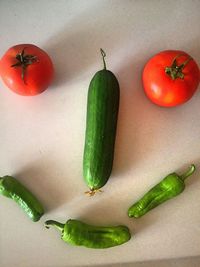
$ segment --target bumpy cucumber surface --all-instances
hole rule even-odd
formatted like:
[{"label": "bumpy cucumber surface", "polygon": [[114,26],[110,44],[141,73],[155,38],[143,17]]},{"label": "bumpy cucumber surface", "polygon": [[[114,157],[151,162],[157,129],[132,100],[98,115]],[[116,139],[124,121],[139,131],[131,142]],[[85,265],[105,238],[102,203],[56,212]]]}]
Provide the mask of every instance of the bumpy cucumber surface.
[{"label": "bumpy cucumber surface", "polygon": [[119,84],[114,74],[110,71],[106,69],[105,60],[104,62],[105,53],[101,49],[104,65],[104,69],[97,72],[92,79],[90,83],[88,92],[87,109],[86,131],[85,138],[84,156],[83,163],[83,173],[86,183],[92,192],[99,189],[105,185],[109,178],[112,170],[113,163],[116,132],[118,114],[120,93]]}]

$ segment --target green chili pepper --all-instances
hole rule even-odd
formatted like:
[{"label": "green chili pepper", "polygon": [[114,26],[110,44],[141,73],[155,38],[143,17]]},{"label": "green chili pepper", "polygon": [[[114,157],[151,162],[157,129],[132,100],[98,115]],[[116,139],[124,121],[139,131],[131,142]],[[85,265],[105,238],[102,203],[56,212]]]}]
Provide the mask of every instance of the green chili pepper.
[{"label": "green chili pepper", "polygon": [[66,242],[72,245],[83,246],[90,248],[100,249],[112,247],[123,244],[128,241],[131,237],[129,230],[126,226],[117,226],[109,227],[93,226],[89,225],[77,220],[69,220],[64,224],[58,222],[53,220],[49,220],[45,222],[45,225],[48,229],[50,224],[54,226],[61,231],[61,239]]},{"label": "green chili pepper", "polygon": [[172,173],[165,177],[160,183],[155,186],[149,191],[138,201],[134,204],[128,209],[128,216],[137,218],[142,216],[152,209],[156,207],[162,203],[178,195],[185,189],[185,185],[184,180],[191,175],[192,175],[195,170],[195,165],[192,164],[188,170],[188,171],[181,175],[175,174],[177,173]]},{"label": "green chili pepper", "polygon": [[5,176],[1,178],[0,179],[0,194],[7,197],[12,199],[22,208],[32,221],[38,221],[40,218],[44,213],[43,207],[33,194],[24,186],[21,183],[11,176]]}]

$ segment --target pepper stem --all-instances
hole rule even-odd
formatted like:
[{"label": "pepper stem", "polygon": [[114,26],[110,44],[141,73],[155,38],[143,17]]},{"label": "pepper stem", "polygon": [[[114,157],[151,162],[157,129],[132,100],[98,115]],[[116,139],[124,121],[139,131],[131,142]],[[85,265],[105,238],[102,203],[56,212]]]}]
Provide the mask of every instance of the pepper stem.
[{"label": "pepper stem", "polygon": [[58,222],[53,220],[49,220],[45,222],[45,226],[48,230],[49,228],[49,226],[55,226],[58,230],[62,232],[64,229],[64,224]]},{"label": "pepper stem", "polygon": [[192,164],[186,172],[181,175],[180,174],[180,178],[184,181],[185,179],[193,174],[196,168],[194,164]]},{"label": "pepper stem", "polygon": [[105,60],[106,54],[102,48],[100,48],[100,50],[103,60],[104,70],[106,70],[106,64]]}]

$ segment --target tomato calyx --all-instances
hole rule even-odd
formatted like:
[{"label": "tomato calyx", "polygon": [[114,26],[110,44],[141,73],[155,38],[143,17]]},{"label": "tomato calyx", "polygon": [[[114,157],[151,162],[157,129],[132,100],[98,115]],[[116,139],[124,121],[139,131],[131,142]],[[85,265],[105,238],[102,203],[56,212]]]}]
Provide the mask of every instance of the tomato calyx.
[{"label": "tomato calyx", "polygon": [[27,54],[25,54],[25,50],[26,48],[27,47],[23,48],[22,52],[16,55],[17,62],[14,64],[10,66],[13,67],[20,67],[22,68],[21,77],[24,83],[25,83],[25,80],[24,80],[26,68],[30,65],[38,61],[37,57],[33,55]]},{"label": "tomato calyx", "polygon": [[173,79],[171,80],[174,80],[178,78],[184,79],[184,73],[182,72],[184,68],[189,62],[189,61],[193,59],[190,57],[186,60],[180,65],[178,65],[177,60],[177,58],[183,56],[182,54],[178,55],[173,59],[171,66],[167,66],[165,69],[165,73]]}]

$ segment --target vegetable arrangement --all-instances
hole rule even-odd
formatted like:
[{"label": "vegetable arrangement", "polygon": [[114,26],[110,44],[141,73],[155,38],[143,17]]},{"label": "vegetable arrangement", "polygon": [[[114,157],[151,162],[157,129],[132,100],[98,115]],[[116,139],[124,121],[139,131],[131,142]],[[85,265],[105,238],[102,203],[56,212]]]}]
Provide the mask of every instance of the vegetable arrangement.
[{"label": "vegetable arrangement", "polygon": [[105,52],[101,49],[101,53],[103,58],[104,69],[97,72],[92,79],[89,87],[87,109],[87,119],[84,154],[83,165],[83,175],[87,185],[90,188],[89,195],[94,195],[99,189],[105,185],[108,180],[112,170],[114,152],[114,148],[116,132],[119,103],[119,96],[120,94],[118,81],[112,72],[106,69],[105,56],[106,56]]},{"label": "vegetable arrangement", "polygon": [[49,220],[44,223],[48,229],[50,225],[56,227],[61,233],[61,237],[63,241],[73,245],[84,246],[89,248],[93,248],[100,249],[112,247],[120,245],[128,241],[131,237],[129,230],[126,226],[121,226],[123,225],[117,226],[108,227],[102,226],[95,226],[89,225],[77,220],[69,220],[64,224],[58,222],[53,220]]},{"label": "vegetable arrangement", "polygon": [[192,164],[187,172],[180,176],[175,173],[171,173],[149,191],[137,202],[130,207],[128,211],[128,216],[137,218],[142,216],[152,209],[163,203],[168,200],[182,193],[185,188],[185,185],[184,180],[191,175],[192,175],[195,170],[195,168],[194,164]]},{"label": "vegetable arrangement", "polygon": [[44,210],[41,203],[38,200],[28,189],[17,180],[11,176],[5,176],[1,178],[0,179],[0,194],[14,200],[24,211],[28,216],[31,220],[35,222],[39,220],[42,215],[44,214]]},{"label": "vegetable arrangement", "polygon": [[167,107],[171,107],[176,106],[182,104],[190,99],[198,88],[200,78],[200,74],[199,69],[197,64],[192,57],[183,51],[173,50],[167,50],[159,53],[152,57],[147,63],[144,68],[142,76],[144,90],[148,98],[154,103],[161,106]]},{"label": "vegetable arrangement", "polygon": [[[106,69],[105,56],[105,52],[101,49],[104,68],[95,74],[90,83],[88,92],[86,130],[85,135],[85,141],[83,161],[83,175],[86,183],[90,190],[86,193],[92,196],[106,184],[110,176],[112,171],[120,94],[119,84],[114,74],[110,71]],[[200,73],[196,62],[186,53],[182,51],[171,50],[160,52],[149,60],[145,66],[143,72],[143,84],[146,95],[155,104],[166,107],[172,107],[183,103],[189,100],[193,95],[197,89],[200,79]],[[54,72],[53,64],[49,56],[42,49],[30,44],[23,44],[11,47],[4,55],[0,62],[0,74],[5,84],[13,91],[21,95],[35,95],[45,91],[52,81]],[[131,236],[129,229],[124,225],[106,227],[89,225],[77,220],[69,220],[64,224],[58,222],[53,220],[46,220],[45,227],[54,226],[61,232],[61,237],[63,241],[73,245],[102,249],[120,245],[130,240]],[[139,200],[128,209],[128,216],[138,218],[144,215],[148,212],[164,202],[180,194],[185,188],[184,180],[195,172],[195,167],[193,163],[187,172],[181,175],[174,173],[169,174],[158,184],[151,189]],[[13,177],[9,176],[0,177],[0,194],[6,197],[13,199],[25,212],[31,220],[37,222],[44,213],[43,206],[38,200],[29,190]]]},{"label": "vegetable arrangement", "polygon": [[1,59],[0,64],[0,74],[4,82],[11,90],[20,95],[31,96],[39,94],[46,90],[51,83],[53,79],[54,71],[53,64],[50,58],[47,53],[38,47],[34,45],[30,44],[19,44],[8,49]]}]

